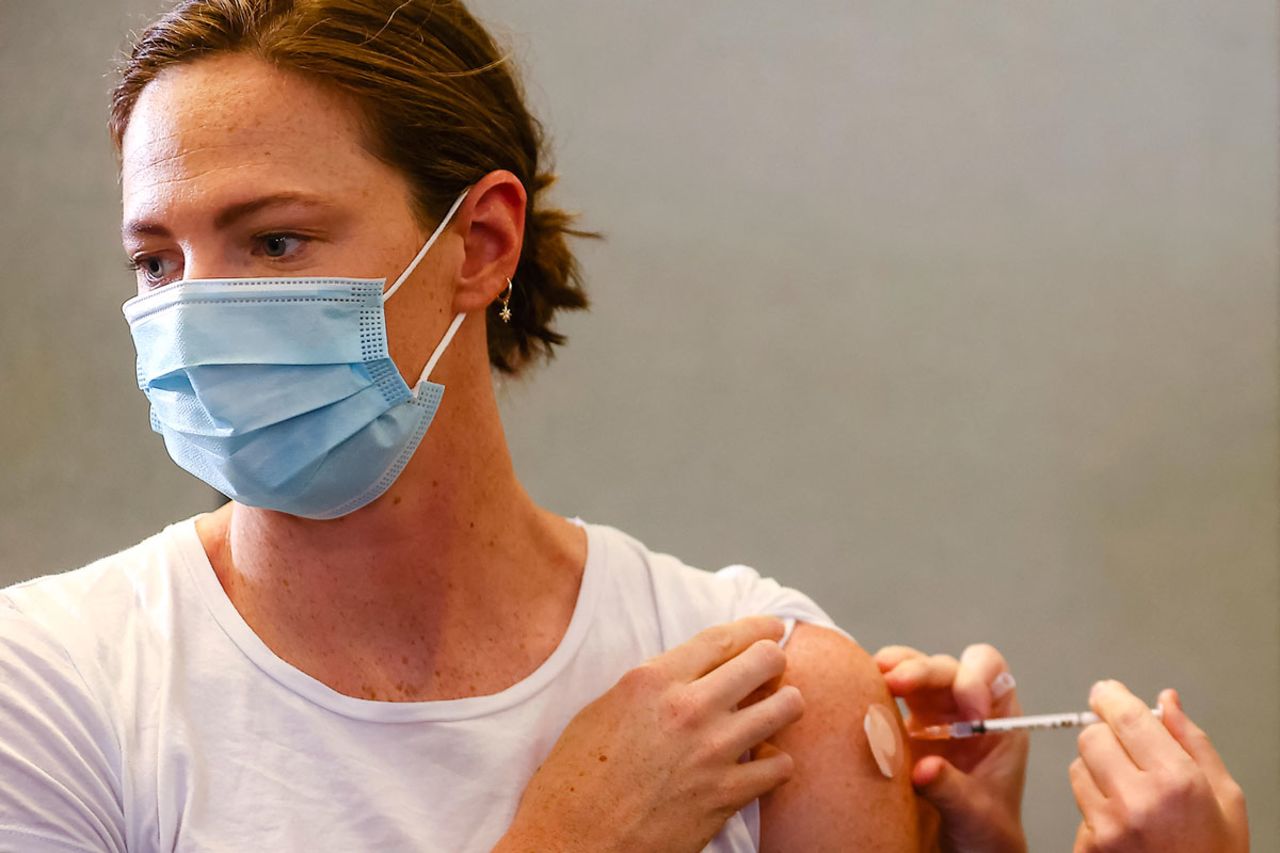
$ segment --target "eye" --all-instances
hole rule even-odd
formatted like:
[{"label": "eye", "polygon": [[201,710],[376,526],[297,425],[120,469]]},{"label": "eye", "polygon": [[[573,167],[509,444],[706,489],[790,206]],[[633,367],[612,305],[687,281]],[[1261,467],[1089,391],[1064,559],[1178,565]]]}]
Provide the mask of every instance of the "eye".
[{"label": "eye", "polygon": [[307,242],[307,238],[292,234],[280,233],[270,233],[256,237],[257,248],[254,253],[260,253],[269,258],[282,258],[295,254]]},{"label": "eye", "polygon": [[136,272],[145,284],[153,287],[162,283],[165,279],[173,274],[172,266],[164,257],[157,255],[144,256],[140,255],[132,258],[128,261],[128,267]]}]

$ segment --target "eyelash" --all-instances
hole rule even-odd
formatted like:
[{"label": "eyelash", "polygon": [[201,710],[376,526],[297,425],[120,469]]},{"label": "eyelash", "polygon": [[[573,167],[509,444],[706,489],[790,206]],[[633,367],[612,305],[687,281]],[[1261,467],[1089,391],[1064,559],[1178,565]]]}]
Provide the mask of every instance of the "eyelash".
[{"label": "eyelash", "polygon": [[262,247],[266,240],[274,238],[280,238],[297,240],[304,246],[315,238],[306,235],[289,232],[281,232],[271,231],[262,233],[250,238],[255,245],[255,249],[254,253],[258,255],[257,248]]},{"label": "eyelash", "polygon": [[[143,270],[144,264],[154,256],[136,256],[138,257],[126,259],[125,263],[126,269],[130,270],[136,275]],[[153,284],[148,279],[147,284]]]},{"label": "eyelash", "polygon": [[[273,260],[281,259],[277,256],[271,256],[259,251],[264,246],[265,241],[275,238],[292,239],[300,242],[299,249],[316,239],[307,235],[288,232],[269,231],[253,236],[250,241],[255,245],[252,253],[256,255],[260,254]],[[125,262],[126,269],[132,272],[136,275],[143,270],[144,265],[155,256],[145,255],[140,255],[133,258],[128,258]],[[148,284],[156,284],[148,279]]]}]

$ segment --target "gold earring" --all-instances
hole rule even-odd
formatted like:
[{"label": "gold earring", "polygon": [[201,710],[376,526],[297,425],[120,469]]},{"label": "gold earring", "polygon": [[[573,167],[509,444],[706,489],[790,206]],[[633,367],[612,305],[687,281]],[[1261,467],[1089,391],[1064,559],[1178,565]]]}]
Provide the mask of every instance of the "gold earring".
[{"label": "gold earring", "polygon": [[513,289],[513,284],[510,278],[507,278],[508,287],[504,295],[500,298],[502,306],[499,316],[504,323],[509,323],[512,315],[509,304]]}]

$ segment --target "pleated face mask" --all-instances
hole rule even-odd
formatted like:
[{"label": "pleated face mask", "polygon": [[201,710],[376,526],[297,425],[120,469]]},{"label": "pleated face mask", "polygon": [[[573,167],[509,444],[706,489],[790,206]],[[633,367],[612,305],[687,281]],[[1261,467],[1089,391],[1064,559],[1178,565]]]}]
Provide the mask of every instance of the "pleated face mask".
[{"label": "pleated face mask", "polygon": [[465,317],[457,314],[411,390],[388,353],[384,306],[431,248],[467,195],[464,190],[412,262],[384,294],[385,279],[315,278],[248,278],[181,281],[129,300],[123,307],[137,351],[137,382],[151,403],[151,427],[163,436],[168,453],[179,466],[239,503],[315,519],[331,519],[353,512],[381,496],[397,478],[431,425],[445,388],[427,379]]}]

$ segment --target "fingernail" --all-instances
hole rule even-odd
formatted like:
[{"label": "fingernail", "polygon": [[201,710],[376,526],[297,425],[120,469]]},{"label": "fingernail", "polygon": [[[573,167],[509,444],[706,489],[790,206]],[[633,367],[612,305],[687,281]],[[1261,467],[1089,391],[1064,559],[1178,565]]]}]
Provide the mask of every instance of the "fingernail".
[{"label": "fingernail", "polygon": [[1090,691],[1090,701],[1096,699],[1100,692],[1106,689],[1107,681],[1101,680],[1094,683]]},{"label": "fingernail", "polygon": [[1010,692],[1016,687],[1016,680],[1009,671],[1003,671],[991,682],[991,692],[993,699],[998,700],[1002,698]]}]

